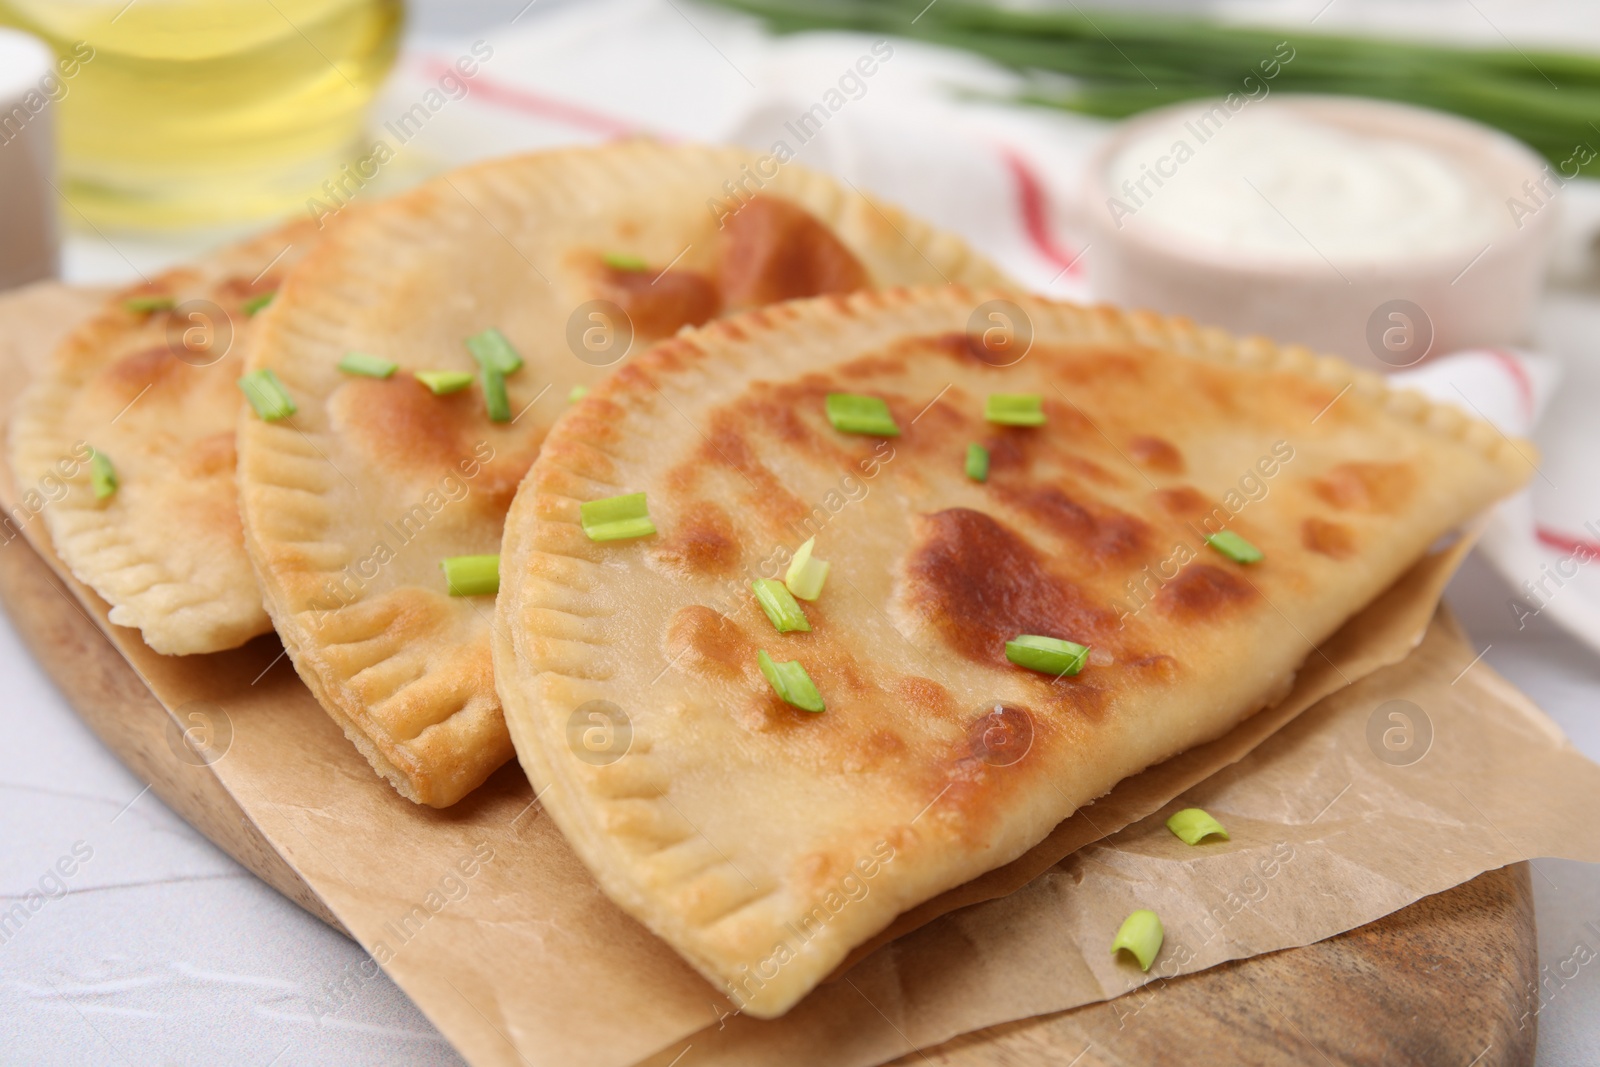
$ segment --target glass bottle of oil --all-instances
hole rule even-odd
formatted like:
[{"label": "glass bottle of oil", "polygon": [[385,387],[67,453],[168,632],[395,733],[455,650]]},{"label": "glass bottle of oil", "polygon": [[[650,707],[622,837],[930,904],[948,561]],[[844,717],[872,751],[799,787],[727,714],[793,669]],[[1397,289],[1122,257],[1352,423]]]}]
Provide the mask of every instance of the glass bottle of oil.
[{"label": "glass bottle of oil", "polygon": [[95,225],[138,228],[218,224],[282,214],[297,209],[342,164],[359,156],[365,108],[394,60],[403,19],[402,0],[0,0],[0,20],[43,37],[61,57],[77,60],[62,67],[62,90],[56,101],[68,222],[79,214]]}]

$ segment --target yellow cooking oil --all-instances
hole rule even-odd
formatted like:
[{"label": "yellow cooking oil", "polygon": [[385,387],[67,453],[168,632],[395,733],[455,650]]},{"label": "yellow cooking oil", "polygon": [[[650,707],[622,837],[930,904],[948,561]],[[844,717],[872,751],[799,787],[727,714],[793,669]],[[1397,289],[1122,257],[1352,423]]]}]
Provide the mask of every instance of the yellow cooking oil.
[{"label": "yellow cooking oil", "polygon": [[0,24],[16,25],[45,39],[61,58],[62,85],[54,104],[60,137],[61,188],[67,220],[126,229],[219,224],[284,214],[297,209],[347,162],[361,155],[365,109],[394,60],[404,17],[402,0],[0,0]]}]

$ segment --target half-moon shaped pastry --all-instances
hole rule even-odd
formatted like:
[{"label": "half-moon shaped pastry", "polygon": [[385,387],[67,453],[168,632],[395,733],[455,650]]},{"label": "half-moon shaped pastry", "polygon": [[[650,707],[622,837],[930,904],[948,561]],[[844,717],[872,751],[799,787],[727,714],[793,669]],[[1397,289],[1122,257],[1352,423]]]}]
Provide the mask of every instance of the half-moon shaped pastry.
[{"label": "half-moon shaped pastry", "polygon": [[495,628],[496,675],[519,756],[545,807],[609,895],[658,934],[751,1015],[779,1015],[899,912],[1019,856],[1064,818],[1140,769],[1215,737],[1283,695],[1316,646],[1412,565],[1435,539],[1522,484],[1532,463],[1494,429],[1339,362],[1158,318],[957,287],[860,294],[780,305],[675,336],[591,392],[549,435],[507,518]]},{"label": "half-moon shaped pastry", "polygon": [[[206,653],[231,648],[272,629],[243,545],[235,483],[235,437],[246,348],[282,278],[319,237],[310,222],[277,229],[114,295],[101,312],[67,336],[18,401],[10,439],[11,462],[20,490],[34,493],[57,553],[74,574],[109,603],[112,623],[138,628],[149,647],[164,654]],[[101,477],[93,477],[93,452],[100,453]]]},{"label": "half-moon shaped pastry", "polygon": [[998,275],[959,242],[814,173],[742,151],[635,143],[516,157],[456,171],[341,222],[286,283],[255,347],[250,367],[268,418],[248,413],[240,426],[240,488],[246,540],[272,619],[303,679],[377,770],[414,802],[451,805],[513,754],[491,676],[492,599],[475,581],[451,585],[443,561],[498,553],[504,514],[543,437],[574,394],[659,339],[719,315],[766,301],[908,282],[993,281]]}]

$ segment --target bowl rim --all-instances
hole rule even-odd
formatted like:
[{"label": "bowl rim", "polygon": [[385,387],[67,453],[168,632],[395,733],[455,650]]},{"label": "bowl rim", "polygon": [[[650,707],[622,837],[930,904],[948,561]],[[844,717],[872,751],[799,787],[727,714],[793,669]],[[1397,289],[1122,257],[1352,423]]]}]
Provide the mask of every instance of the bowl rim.
[{"label": "bowl rim", "polygon": [[[1211,271],[1224,270],[1240,276],[1303,280],[1324,278],[1331,264],[1325,260],[1293,261],[1250,252],[1228,251],[1198,242],[1168,230],[1163,237],[1148,227],[1131,230],[1111,223],[1103,206],[1113,195],[1108,174],[1112,160],[1134,139],[1176,116],[1219,105],[1226,107],[1226,97],[1197,97],[1137,113],[1119,122],[1092,152],[1086,166],[1082,203],[1097,240],[1108,240],[1139,248],[1148,255]],[[1287,108],[1352,120],[1379,115],[1390,125],[1407,124],[1429,136],[1428,143],[1463,160],[1474,158],[1509,177],[1520,175],[1530,179],[1554,167],[1525,143],[1505,132],[1461,116],[1411,104],[1360,96],[1280,91],[1239,108]],[[1525,246],[1549,243],[1560,212],[1559,200],[1552,196],[1522,221],[1523,225],[1505,231],[1467,264],[1453,251],[1351,264],[1364,282],[1461,273],[1468,267],[1519,253]]]}]

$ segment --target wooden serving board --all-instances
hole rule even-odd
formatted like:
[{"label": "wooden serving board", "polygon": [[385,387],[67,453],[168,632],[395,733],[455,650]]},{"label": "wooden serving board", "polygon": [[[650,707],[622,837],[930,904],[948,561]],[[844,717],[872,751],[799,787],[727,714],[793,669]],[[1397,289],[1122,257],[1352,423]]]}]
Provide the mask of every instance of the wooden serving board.
[{"label": "wooden serving board", "polygon": [[[1116,1000],[993,1027],[902,1058],[896,1064],[944,1064],[986,1067],[1069,1064],[1075,1067],[1120,1067],[1164,1063],[1454,1065],[1531,1064],[1534,1056],[1537,961],[1533,905],[1528,866],[1519,863],[1424,900],[1386,918],[1312,946],[1259,956],[1149,986]],[[89,726],[170,807],[231,856],[313,915],[338,928],[332,913],[271,846],[215,777],[181,761],[167,735],[173,720],[23,538],[0,547],[0,599],[30,649]]]}]

